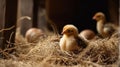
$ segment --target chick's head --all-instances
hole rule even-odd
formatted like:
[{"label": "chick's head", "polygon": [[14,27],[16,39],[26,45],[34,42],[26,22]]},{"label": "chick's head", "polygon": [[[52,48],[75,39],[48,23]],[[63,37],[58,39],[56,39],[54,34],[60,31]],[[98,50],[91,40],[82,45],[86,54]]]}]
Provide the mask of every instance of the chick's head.
[{"label": "chick's head", "polygon": [[104,13],[100,12],[97,12],[93,17],[92,19],[97,21],[101,20],[105,20],[105,16]]},{"label": "chick's head", "polygon": [[66,25],[63,27],[62,34],[64,34],[68,36],[72,36],[70,35],[77,36],[78,35],[78,31],[77,27],[73,26],[75,25],[69,24],[67,25]]}]

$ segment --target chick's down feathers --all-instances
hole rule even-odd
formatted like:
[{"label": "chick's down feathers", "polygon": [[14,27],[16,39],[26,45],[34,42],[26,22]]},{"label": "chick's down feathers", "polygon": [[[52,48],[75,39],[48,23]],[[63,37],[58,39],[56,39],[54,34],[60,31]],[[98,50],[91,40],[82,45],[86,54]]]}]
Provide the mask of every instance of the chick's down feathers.
[{"label": "chick's down feathers", "polygon": [[81,47],[84,48],[86,47],[86,43],[78,36],[78,31],[77,27],[73,26],[75,25],[69,24],[67,26],[66,24],[63,28],[62,33],[63,35],[61,39],[60,38],[60,42],[59,46],[60,44],[60,49],[64,51],[70,51],[79,50]]}]

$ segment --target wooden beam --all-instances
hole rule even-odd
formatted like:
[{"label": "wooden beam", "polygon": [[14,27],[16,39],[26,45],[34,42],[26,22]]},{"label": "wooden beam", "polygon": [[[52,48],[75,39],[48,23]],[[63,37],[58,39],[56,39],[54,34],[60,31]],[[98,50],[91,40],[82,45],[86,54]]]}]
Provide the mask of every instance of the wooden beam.
[{"label": "wooden beam", "polygon": [[[33,0],[20,0],[19,4],[21,5],[19,7],[21,8],[17,8],[21,11],[19,11],[20,13],[20,18],[26,16],[28,16],[32,18],[33,15],[32,12],[33,14]],[[33,27],[32,26],[32,19],[31,20],[24,18],[26,19],[23,19],[19,21],[18,21],[20,25],[20,32],[24,37],[26,32],[29,28]]]},{"label": "wooden beam", "polygon": [[108,7],[110,15],[110,21],[114,22],[116,25],[119,25],[119,0],[108,0]]},{"label": "wooden beam", "polygon": [[38,21],[38,12],[39,2],[41,1],[37,0],[33,0],[33,27],[37,27],[38,23],[37,25]]},{"label": "wooden beam", "polygon": [[[15,32],[16,28],[17,16],[17,12],[18,0],[14,0],[10,1],[11,0],[6,0],[6,7],[5,11],[6,9],[5,14],[5,18],[4,29],[8,29],[9,30],[5,30],[3,34],[4,39],[2,49],[4,49],[8,47],[9,49],[9,47],[13,47],[15,45],[11,44],[15,42]],[[11,28],[11,29],[10,30],[10,28]]]},{"label": "wooden beam", "polygon": [[5,0],[0,0],[0,48],[3,47],[3,33],[4,23],[5,11]]}]

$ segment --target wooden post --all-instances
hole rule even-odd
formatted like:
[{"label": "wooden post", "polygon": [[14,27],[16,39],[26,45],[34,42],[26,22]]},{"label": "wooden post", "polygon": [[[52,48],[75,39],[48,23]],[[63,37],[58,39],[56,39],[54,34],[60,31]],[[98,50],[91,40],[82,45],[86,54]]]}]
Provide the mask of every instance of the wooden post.
[{"label": "wooden post", "polygon": [[[32,12],[33,8],[33,0],[20,0],[20,1],[19,5],[20,4],[19,8],[20,12],[19,10],[20,14],[20,17],[28,16],[32,18],[32,16],[33,10]],[[20,25],[20,32],[24,37],[26,32],[29,28],[33,27],[32,26],[32,20],[26,19],[27,18],[23,19],[19,21],[18,21]]]},{"label": "wooden post", "polygon": [[112,20],[115,24],[119,25],[119,0],[108,0],[108,8],[109,10],[110,16],[111,22]]},{"label": "wooden post", "polygon": [[5,0],[0,0],[0,48],[4,47],[3,46],[3,33],[2,29],[4,28],[4,23],[5,11]]},{"label": "wooden post", "polygon": [[38,9],[39,5],[38,7],[39,3],[39,0],[33,0],[33,27],[37,27],[38,23],[37,25],[38,21]]},{"label": "wooden post", "polygon": [[[8,47],[9,48],[9,47],[13,47],[15,45],[11,44],[15,42],[15,34],[16,26],[17,16],[17,12],[18,0],[11,0],[13,1],[9,0],[6,0],[6,7],[5,12],[5,16],[4,29],[10,28],[12,29],[5,30],[3,33],[4,40],[2,45],[2,49],[4,49]],[[9,45],[10,46],[8,46],[8,45]]]}]

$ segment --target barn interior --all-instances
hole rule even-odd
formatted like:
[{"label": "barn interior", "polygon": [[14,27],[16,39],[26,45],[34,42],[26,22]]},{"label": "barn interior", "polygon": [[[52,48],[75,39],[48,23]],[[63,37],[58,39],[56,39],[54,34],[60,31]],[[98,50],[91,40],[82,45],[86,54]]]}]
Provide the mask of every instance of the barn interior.
[{"label": "barn interior", "polygon": [[[120,39],[119,34],[119,29],[113,34],[109,37],[103,38],[98,35],[99,34],[96,28],[97,23],[96,22],[96,21],[92,19],[95,13],[99,12],[103,12],[105,14],[107,22],[114,24],[119,28],[119,19],[120,13],[119,0],[11,0],[13,1],[7,0],[0,0],[0,67],[119,67],[120,65],[120,53],[119,49],[120,47],[119,43]],[[92,30],[95,34],[95,38],[93,40],[87,41],[87,46],[85,49],[81,49],[78,53],[68,52],[62,52],[59,45],[60,39],[62,36],[61,32],[62,32],[63,27],[67,24],[71,24],[75,25],[78,29],[79,33],[83,30],[88,29]],[[32,28],[34,28],[38,30],[44,32],[41,34],[40,32],[36,33],[35,31],[30,32],[28,36],[26,36],[27,31]],[[31,34],[33,33],[34,35]]]}]

